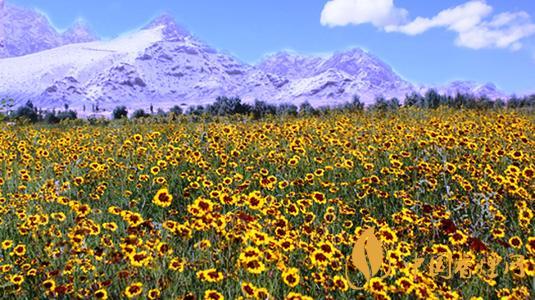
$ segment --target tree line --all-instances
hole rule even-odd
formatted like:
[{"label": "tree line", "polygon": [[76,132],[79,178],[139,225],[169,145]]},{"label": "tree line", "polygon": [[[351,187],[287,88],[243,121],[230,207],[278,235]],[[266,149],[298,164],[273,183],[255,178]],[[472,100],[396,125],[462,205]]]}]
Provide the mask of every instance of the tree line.
[{"label": "tree line", "polygon": [[[500,99],[492,100],[486,96],[477,96],[459,93],[454,96],[442,95],[434,90],[429,90],[423,95],[415,92],[407,95],[403,102],[396,98],[387,99],[383,97],[377,97],[374,103],[366,107],[358,96],[354,96],[352,100],[341,105],[333,107],[314,107],[308,102],[297,105],[287,103],[273,104],[263,101],[255,100],[253,104],[244,103],[239,97],[218,97],[212,104],[191,106],[184,111],[178,104],[167,111],[159,109],[155,112],[151,103],[149,113],[142,109],[134,110],[130,115],[130,119],[139,119],[154,116],[168,117],[172,116],[189,115],[194,117],[209,116],[250,115],[254,119],[260,119],[269,115],[278,116],[319,115],[337,111],[393,111],[403,107],[416,107],[424,109],[436,109],[440,107],[447,107],[457,109],[495,109],[508,108],[512,109],[523,108],[535,109],[535,94],[522,97],[514,96],[506,100]],[[12,110],[12,100],[2,100],[0,108],[4,113],[0,115],[0,120],[18,120],[23,119],[33,123],[42,122],[50,124],[60,123],[64,120],[77,120],[77,112],[65,105],[64,110],[43,110],[35,107],[30,100],[24,105]],[[121,119],[128,118],[129,112],[125,106],[118,106],[113,110],[111,115],[113,119]]]}]

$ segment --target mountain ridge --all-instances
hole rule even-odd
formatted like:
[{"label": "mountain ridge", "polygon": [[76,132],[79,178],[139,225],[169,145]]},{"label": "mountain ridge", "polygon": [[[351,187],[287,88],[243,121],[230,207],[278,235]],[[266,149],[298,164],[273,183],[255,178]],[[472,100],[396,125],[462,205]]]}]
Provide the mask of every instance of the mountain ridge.
[{"label": "mountain ridge", "polygon": [[46,16],[34,10],[21,7],[6,3],[2,0],[0,7],[0,42],[2,45],[0,52],[0,58],[22,56],[70,44],[84,42],[99,40],[91,31],[87,25],[80,21],[76,21],[73,25],[63,32],[57,31],[50,23]]}]

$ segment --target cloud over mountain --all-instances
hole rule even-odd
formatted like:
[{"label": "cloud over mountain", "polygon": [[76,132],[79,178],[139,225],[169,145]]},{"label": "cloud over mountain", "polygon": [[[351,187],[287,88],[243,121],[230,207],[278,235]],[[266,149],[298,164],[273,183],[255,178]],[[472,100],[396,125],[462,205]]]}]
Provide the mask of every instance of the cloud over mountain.
[{"label": "cloud over mountain", "polygon": [[521,48],[523,39],[535,34],[535,26],[527,12],[521,11],[493,14],[494,8],[482,0],[473,0],[457,6],[443,10],[433,17],[416,17],[411,21],[407,21],[408,10],[396,7],[393,0],[330,0],[323,8],[320,23],[327,26],[334,26],[357,25],[369,23],[387,32],[396,32],[412,36],[422,34],[434,28],[442,28],[456,33],[455,45],[472,49],[493,48],[502,48],[516,50]]},{"label": "cloud over mountain", "polygon": [[406,10],[395,7],[393,0],[332,0],[327,2],[321,14],[321,24],[328,26],[343,26],[351,24],[356,25],[370,23],[378,27],[396,25],[405,20],[407,14]]}]

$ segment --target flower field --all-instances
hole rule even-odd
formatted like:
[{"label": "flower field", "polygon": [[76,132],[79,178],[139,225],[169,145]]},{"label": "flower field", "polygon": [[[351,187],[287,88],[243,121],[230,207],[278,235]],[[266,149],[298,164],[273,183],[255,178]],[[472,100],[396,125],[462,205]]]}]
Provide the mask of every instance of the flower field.
[{"label": "flower field", "polygon": [[[112,123],[107,126],[0,126],[0,294],[5,298],[32,299],[46,298],[69,299],[240,299],[414,299],[533,299],[535,292],[535,228],[533,224],[535,155],[534,116],[516,111],[481,111],[400,109],[396,114],[361,113],[335,114],[325,117],[278,118],[243,122],[224,118],[211,122],[181,122],[152,124]],[[385,251],[381,269],[369,282],[351,261],[352,247],[366,228],[373,228]],[[436,260],[437,255],[446,255],[452,263]]]}]

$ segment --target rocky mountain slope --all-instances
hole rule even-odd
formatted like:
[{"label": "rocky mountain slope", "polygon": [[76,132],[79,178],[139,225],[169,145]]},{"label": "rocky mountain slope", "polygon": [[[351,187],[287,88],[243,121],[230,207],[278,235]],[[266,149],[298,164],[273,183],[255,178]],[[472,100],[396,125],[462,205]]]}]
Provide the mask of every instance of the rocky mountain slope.
[{"label": "rocky mountain slope", "polygon": [[5,4],[4,0],[0,0],[0,58],[20,56],[58,47],[64,45],[75,43],[94,41],[97,39],[83,22],[77,22],[70,28],[61,34],[53,27],[45,16],[33,10]]},{"label": "rocky mountain slope", "polygon": [[499,98],[504,99],[508,96],[504,92],[500,91],[493,83],[489,83],[483,84],[472,81],[454,81],[446,85],[436,88],[437,92],[445,95],[454,96],[458,93],[465,94],[471,94],[477,96],[486,96],[491,99],[497,99]]}]

